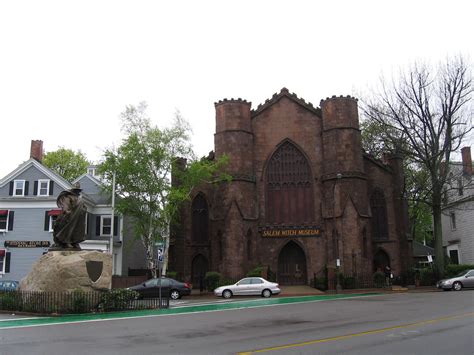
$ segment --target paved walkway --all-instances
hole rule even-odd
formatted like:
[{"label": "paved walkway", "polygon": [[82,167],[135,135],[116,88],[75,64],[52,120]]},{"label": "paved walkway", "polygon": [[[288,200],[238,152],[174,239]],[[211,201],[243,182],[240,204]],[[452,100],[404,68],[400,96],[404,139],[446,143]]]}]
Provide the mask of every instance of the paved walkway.
[{"label": "paved walkway", "polygon": [[[435,287],[427,286],[428,287],[407,288],[399,286],[392,286],[389,288],[375,288],[371,289],[367,288],[363,289],[349,289],[340,291],[341,294],[360,294],[373,293],[411,292],[427,292],[438,291]],[[303,285],[298,286],[280,286],[281,292],[279,296],[295,296],[318,295],[332,295],[336,294],[336,290],[329,290],[325,292],[319,290],[309,286]],[[201,292],[199,290],[193,289],[192,293],[190,297],[194,299],[198,299],[215,298],[212,292],[205,291]]]}]

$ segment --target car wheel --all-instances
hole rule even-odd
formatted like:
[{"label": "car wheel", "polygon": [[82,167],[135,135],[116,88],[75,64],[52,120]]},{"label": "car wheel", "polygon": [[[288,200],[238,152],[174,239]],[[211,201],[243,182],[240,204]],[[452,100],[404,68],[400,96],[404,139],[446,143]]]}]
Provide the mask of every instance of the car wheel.
[{"label": "car wheel", "polygon": [[232,292],[229,290],[224,290],[222,294],[222,297],[228,299],[232,297]]},{"label": "car wheel", "polygon": [[272,293],[269,289],[266,289],[262,291],[262,297],[268,298],[271,297]]},{"label": "car wheel", "polygon": [[176,300],[180,298],[181,297],[179,291],[175,290],[171,290],[170,294],[170,298],[174,300]]},{"label": "car wheel", "polygon": [[453,290],[458,291],[460,291],[461,290],[463,286],[462,286],[461,282],[458,281],[454,283],[453,286]]}]

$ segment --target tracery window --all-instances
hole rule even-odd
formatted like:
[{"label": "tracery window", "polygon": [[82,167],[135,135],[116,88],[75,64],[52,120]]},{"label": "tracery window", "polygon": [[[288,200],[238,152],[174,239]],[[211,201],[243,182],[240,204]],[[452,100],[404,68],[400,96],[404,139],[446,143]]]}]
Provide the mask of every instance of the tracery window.
[{"label": "tracery window", "polygon": [[302,153],[296,146],[289,142],[285,142],[278,148],[269,160],[266,171],[266,217],[267,223],[274,224],[303,224],[312,222],[314,218],[312,180],[311,170],[308,161]]},{"label": "tracery window", "polygon": [[192,242],[202,243],[208,241],[208,206],[205,198],[203,194],[199,193],[194,199],[192,203]]},{"label": "tracery window", "polygon": [[372,214],[372,224],[373,238],[377,240],[384,240],[388,239],[388,234],[387,211],[386,202],[384,194],[381,189],[375,189],[371,197],[370,202]]}]

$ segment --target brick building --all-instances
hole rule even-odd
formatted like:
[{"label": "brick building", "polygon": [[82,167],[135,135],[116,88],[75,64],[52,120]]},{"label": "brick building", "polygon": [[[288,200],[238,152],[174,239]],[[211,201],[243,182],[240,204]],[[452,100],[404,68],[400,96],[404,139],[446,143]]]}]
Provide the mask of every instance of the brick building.
[{"label": "brick building", "polygon": [[229,278],[238,279],[257,266],[265,266],[274,273],[280,284],[308,284],[313,275],[319,275],[327,268],[331,276],[338,261],[344,275],[370,278],[373,272],[389,264],[397,275],[406,269],[411,261],[411,241],[409,237],[406,202],[403,198],[403,174],[400,157],[386,155],[383,163],[362,152],[357,100],[351,97],[332,97],[320,102],[321,107],[314,107],[285,88],[252,111],[251,103],[241,99],[225,99],[215,104],[216,112],[215,157],[225,154],[230,158],[226,169],[233,181],[202,186],[193,192],[191,201],[182,211],[180,229],[172,232],[170,247],[170,270],[195,283],[208,271],[217,271]]}]

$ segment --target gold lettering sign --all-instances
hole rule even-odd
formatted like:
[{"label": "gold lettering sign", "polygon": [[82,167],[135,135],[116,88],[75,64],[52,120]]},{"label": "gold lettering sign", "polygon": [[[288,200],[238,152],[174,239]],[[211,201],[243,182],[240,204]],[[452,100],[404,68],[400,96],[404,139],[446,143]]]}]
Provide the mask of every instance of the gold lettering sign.
[{"label": "gold lettering sign", "polygon": [[299,228],[297,229],[261,229],[261,236],[266,238],[277,237],[275,238],[282,237],[280,238],[293,237],[314,237],[319,236],[320,232],[320,228]]},{"label": "gold lettering sign", "polygon": [[48,241],[5,241],[4,244],[5,247],[16,248],[34,248],[39,247],[46,248],[50,246],[50,242]]}]

